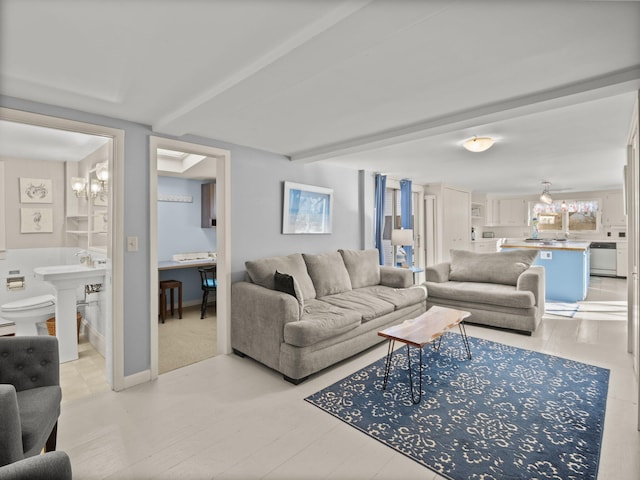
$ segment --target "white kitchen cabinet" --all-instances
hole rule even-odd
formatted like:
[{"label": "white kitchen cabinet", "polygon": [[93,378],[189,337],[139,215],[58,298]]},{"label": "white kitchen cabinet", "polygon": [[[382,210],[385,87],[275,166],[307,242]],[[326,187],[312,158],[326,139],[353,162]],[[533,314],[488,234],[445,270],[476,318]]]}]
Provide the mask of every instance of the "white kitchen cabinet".
[{"label": "white kitchen cabinet", "polygon": [[618,193],[611,193],[604,195],[602,209],[602,223],[606,225],[626,225],[627,220],[624,211],[624,201],[622,192]]},{"label": "white kitchen cabinet", "polygon": [[617,255],[616,268],[616,275],[619,277],[627,277],[628,269],[628,246],[627,242],[618,242],[616,246]]},{"label": "white kitchen cabinet", "polygon": [[498,213],[499,217],[498,222],[494,222],[495,225],[506,226],[526,226],[528,222],[527,201],[523,199],[514,198],[512,199],[502,199],[498,200]]},{"label": "white kitchen cabinet", "polygon": [[425,194],[436,195],[436,227],[435,231],[436,263],[447,261],[451,258],[449,252],[452,249],[470,250],[471,224],[471,192],[463,188],[441,184],[435,184],[425,186]]},{"label": "white kitchen cabinet", "polygon": [[484,210],[485,214],[485,225],[490,226],[495,226],[499,225],[499,200],[490,198],[489,197],[486,201]]}]

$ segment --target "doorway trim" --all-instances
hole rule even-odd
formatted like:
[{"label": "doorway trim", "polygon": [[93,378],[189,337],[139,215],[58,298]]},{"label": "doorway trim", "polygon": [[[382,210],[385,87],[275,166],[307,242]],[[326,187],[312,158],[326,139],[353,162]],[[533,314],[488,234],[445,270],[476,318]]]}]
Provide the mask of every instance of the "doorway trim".
[{"label": "doorway trim", "polygon": [[150,360],[151,380],[157,379],[159,366],[158,349],[158,276],[157,241],[158,224],[157,211],[158,188],[157,175],[157,152],[159,148],[179,151],[191,154],[202,155],[216,159],[217,265],[218,284],[217,289],[217,354],[227,354],[231,352],[230,329],[231,276],[230,271],[231,258],[230,245],[231,234],[230,221],[230,150],[150,135],[149,195],[149,234],[150,278]]},{"label": "doorway trim", "polygon": [[124,374],[124,236],[124,144],[125,134],[124,130],[57,117],[18,110],[4,107],[0,107],[0,119],[8,121],[111,138],[113,143],[113,156],[110,175],[111,196],[113,217],[111,224],[111,271],[112,281],[111,316],[112,334],[110,339],[107,335],[107,341],[111,343],[112,358],[111,365],[107,365],[106,373],[107,381],[113,390],[118,391],[125,389]]}]

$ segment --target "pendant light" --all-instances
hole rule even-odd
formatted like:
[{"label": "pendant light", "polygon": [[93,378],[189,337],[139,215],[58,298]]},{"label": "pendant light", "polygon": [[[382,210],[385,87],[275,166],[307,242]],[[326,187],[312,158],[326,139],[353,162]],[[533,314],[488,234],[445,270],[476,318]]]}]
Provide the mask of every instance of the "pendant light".
[{"label": "pendant light", "polygon": [[543,186],[543,191],[540,197],[540,201],[541,201],[546,204],[550,204],[554,201],[553,200],[549,192],[549,188],[551,184],[551,182],[544,181],[542,182]]}]

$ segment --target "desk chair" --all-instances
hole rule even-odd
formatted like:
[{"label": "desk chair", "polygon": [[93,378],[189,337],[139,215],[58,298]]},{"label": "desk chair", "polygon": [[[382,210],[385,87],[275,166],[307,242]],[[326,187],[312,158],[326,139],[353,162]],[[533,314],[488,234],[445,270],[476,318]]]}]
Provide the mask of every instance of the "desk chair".
[{"label": "desk chair", "polygon": [[201,288],[203,292],[203,296],[201,308],[201,319],[205,319],[209,292],[214,292],[214,302],[216,298],[217,284],[217,265],[206,267],[202,267],[198,268],[201,279]]}]

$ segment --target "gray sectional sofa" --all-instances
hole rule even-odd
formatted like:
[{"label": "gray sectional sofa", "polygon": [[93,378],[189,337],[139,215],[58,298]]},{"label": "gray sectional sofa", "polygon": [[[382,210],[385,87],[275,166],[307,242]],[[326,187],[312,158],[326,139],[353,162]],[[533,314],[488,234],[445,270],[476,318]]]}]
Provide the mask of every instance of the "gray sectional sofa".
[{"label": "gray sectional sofa", "polygon": [[343,250],[322,254],[295,254],[245,262],[249,280],[232,284],[231,323],[231,343],[234,352],[241,356],[248,356],[282,373],[285,379],[295,384],[300,383],[310,375],[366,349],[385,339],[376,335],[379,330],[417,316],[426,310],[426,288],[413,285],[413,274],[406,269],[378,265],[378,250]]},{"label": "gray sectional sofa", "polygon": [[436,305],[470,311],[471,315],[464,322],[512,330],[529,335],[535,331],[540,322],[545,310],[545,272],[543,267],[531,265],[537,254],[537,250],[525,249],[491,253],[478,253],[461,250],[451,250],[451,261],[426,268],[426,280],[424,284],[428,290],[427,308]]}]

